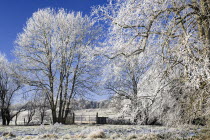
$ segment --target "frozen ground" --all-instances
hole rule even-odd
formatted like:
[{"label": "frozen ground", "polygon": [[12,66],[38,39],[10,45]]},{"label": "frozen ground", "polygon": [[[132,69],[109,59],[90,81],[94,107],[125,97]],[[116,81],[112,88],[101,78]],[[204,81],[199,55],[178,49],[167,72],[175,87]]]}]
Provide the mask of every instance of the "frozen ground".
[{"label": "frozen ground", "polygon": [[12,126],[0,127],[0,133],[1,137],[0,139],[18,139],[16,140],[23,139],[58,139],[65,140],[63,139],[76,140],[100,139],[107,140],[129,140],[133,139],[142,140],[146,140],[171,139],[175,139],[180,138],[178,139],[188,138],[194,135],[195,135],[195,128],[186,127],[174,128],[154,126],[150,126],[128,125],[68,125],[54,124],[56,125],[51,125],[45,126],[47,125],[35,126]]}]

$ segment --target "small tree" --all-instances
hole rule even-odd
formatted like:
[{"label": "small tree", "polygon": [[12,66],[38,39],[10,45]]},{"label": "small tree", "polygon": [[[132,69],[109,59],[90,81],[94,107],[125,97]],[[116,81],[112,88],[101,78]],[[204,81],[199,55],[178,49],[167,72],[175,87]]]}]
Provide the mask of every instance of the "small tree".
[{"label": "small tree", "polygon": [[27,115],[27,120],[26,125],[30,125],[29,124],[33,119],[34,116],[36,112],[36,107],[37,109],[36,103],[33,101],[29,101],[29,103],[28,101],[26,105]]},{"label": "small tree", "polygon": [[17,105],[13,106],[11,110],[12,110],[12,111],[11,115],[12,113],[11,118],[14,118],[15,116],[15,125],[19,124],[17,123],[18,117],[21,112],[26,111],[27,107],[26,108],[26,104],[18,104],[20,105],[15,104]]},{"label": "small tree", "polygon": [[37,107],[37,114],[41,124],[43,124],[46,116],[47,116],[47,110],[50,109],[50,106],[47,99],[46,94],[38,93],[37,92],[35,99]]},{"label": "small tree", "polygon": [[11,108],[12,100],[15,94],[21,87],[21,86],[20,82],[16,79],[15,79],[11,73],[12,64],[7,61],[4,55],[0,54],[0,100],[1,108],[2,124],[5,125],[9,125],[9,124],[11,120],[14,116],[11,116]]}]

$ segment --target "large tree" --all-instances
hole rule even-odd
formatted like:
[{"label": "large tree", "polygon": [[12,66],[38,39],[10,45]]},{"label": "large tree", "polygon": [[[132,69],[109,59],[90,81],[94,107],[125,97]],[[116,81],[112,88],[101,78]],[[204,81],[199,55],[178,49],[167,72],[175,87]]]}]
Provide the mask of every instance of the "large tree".
[{"label": "large tree", "polygon": [[19,58],[22,70],[25,72],[25,76],[21,75],[20,77],[23,81],[31,86],[34,86],[38,90],[47,95],[47,99],[51,107],[53,123],[58,122],[66,123],[64,122],[69,112],[70,104],[72,98],[79,94],[86,93],[91,90],[95,79],[92,61],[94,60],[92,53],[94,41],[99,37],[98,32],[101,29],[95,26],[95,21],[87,16],[82,16],[81,12],[75,13],[73,12],[69,13],[62,9],[56,11],[52,9],[41,9],[33,14],[33,15],[27,22],[22,33],[19,34],[16,42],[17,46],[15,49],[15,55]]},{"label": "large tree", "polygon": [[103,6],[99,6],[94,9],[93,13],[99,20],[103,20],[110,25],[108,37],[106,41],[108,47],[104,49],[105,51],[105,56],[111,59],[117,59],[121,57],[128,59],[133,56],[138,56],[146,51],[153,51],[158,56],[156,60],[160,62],[158,67],[161,66],[162,72],[162,78],[167,81],[162,87],[167,87],[168,93],[172,92],[172,96],[176,97],[176,102],[180,104],[181,108],[185,107],[187,112],[192,112],[187,115],[185,113],[186,118],[194,117],[195,118],[198,111],[203,110],[203,107],[206,103],[209,96],[209,78],[210,40],[210,0],[128,0],[124,1],[118,0],[110,0],[108,5]]}]

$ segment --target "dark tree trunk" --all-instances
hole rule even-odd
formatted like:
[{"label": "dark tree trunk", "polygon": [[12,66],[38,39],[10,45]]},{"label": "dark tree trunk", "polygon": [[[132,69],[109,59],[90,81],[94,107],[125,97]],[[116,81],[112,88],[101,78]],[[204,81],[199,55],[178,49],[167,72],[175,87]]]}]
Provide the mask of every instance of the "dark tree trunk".
[{"label": "dark tree trunk", "polygon": [[6,118],[5,109],[1,109],[2,122],[2,125],[6,125]]},{"label": "dark tree trunk", "polygon": [[57,122],[56,109],[52,108],[54,109],[51,109],[52,113],[52,123],[55,124]]},{"label": "dark tree trunk", "polygon": [[10,110],[8,109],[1,109],[2,123],[2,125],[9,125],[11,120],[10,114]]},{"label": "dark tree trunk", "polygon": [[6,125],[6,120],[5,116],[2,116],[2,125]]},{"label": "dark tree trunk", "polygon": [[40,123],[43,124],[44,119],[45,115],[45,111],[44,109],[42,113],[41,111],[41,115],[40,118],[41,116]]},{"label": "dark tree trunk", "polygon": [[7,125],[9,125],[11,120],[10,111],[7,107],[6,112],[6,117]]},{"label": "dark tree trunk", "polygon": [[41,115],[41,119],[40,123],[43,124],[44,116]]},{"label": "dark tree trunk", "polygon": [[10,123],[10,118],[5,119],[7,120],[7,125],[11,124]]}]

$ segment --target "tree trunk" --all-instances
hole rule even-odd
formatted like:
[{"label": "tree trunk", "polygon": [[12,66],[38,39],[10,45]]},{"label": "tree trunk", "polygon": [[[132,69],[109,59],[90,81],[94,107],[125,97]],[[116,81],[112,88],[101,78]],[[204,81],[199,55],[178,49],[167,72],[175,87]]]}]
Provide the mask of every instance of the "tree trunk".
[{"label": "tree trunk", "polygon": [[10,118],[5,119],[7,120],[7,125],[11,124],[10,123]]},{"label": "tree trunk", "polygon": [[66,119],[69,113],[69,109],[70,103],[68,101],[67,106],[67,110],[65,110],[65,112],[64,119],[63,120],[65,124],[66,120]]},{"label": "tree trunk", "polygon": [[45,116],[41,114],[41,119],[40,123],[43,124],[44,117]]},{"label": "tree trunk", "polygon": [[5,116],[2,116],[2,125],[6,125],[6,120]]},{"label": "tree trunk", "polygon": [[2,125],[6,125],[6,118],[5,109],[1,109],[2,122]]},{"label": "tree trunk", "polygon": [[56,109],[52,108],[51,110],[52,114],[52,120],[53,118],[52,123],[55,124],[57,122]]},{"label": "tree trunk", "polygon": [[6,110],[6,115],[7,125],[9,125],[11,120],[10,111],[10,109],[8,107]]}]

